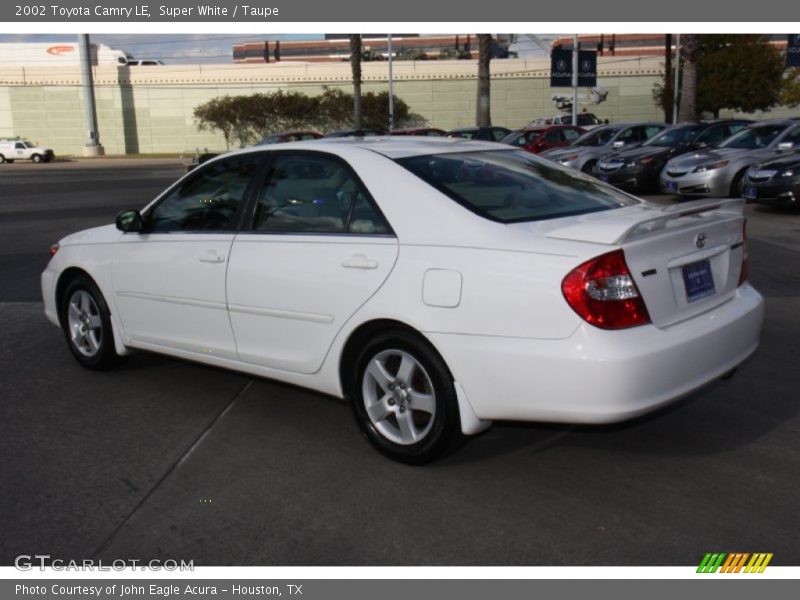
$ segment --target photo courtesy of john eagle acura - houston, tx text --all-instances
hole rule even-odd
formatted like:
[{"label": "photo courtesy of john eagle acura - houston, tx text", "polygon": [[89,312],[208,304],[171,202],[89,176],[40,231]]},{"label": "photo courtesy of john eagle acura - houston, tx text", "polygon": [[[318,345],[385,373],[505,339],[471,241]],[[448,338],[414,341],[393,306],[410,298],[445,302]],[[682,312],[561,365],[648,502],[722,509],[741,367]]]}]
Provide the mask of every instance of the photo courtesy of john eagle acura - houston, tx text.
[{"label": "photo courtesy of john eagle acura - houston, tx text", "polygon": [[55,243],[41,280],[46,316],[62,328],[71,353],[85,367],[104,370],[135,349],[157,352],[298,385],[349,400],[361,431],[374,447],[395,460],[416,464],[431,461],[499,420],[597,424],[623,421],[662,407],[731,372],[758,347],[764,313],[763,298],[747,281],[748,255],[743,199],[704,199],[664,207],[630,195],[577,170],[501,144],[445,138],[377,137],[288,142],[275,150],[262,146],[220,155],[188,173],[149,204],[119,213],[115,224],[78,232]]}]

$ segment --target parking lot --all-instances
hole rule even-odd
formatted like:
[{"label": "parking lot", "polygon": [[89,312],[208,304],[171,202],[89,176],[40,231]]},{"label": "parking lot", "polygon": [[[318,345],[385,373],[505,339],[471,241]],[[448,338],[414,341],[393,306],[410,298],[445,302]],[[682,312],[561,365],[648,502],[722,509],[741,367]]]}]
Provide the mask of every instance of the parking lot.
[{"label": "parking lot", "polygon": [[604,427],[498,423],[450,457],[427,467],[408,467],[383,459],[359,436],[348,406],[340,400],[260,379],[141,352],[115,370],[101,373],[81,369],[69,353],[61,332],[44,318],[38,282],[51,243],[75,230],[111,222],[118,211],[142,206],[183,172],[175,160],[102,160],[64,163],[0,165],[0,321],[3,401],[0,405],[0,512],[3,516],[0,564],[9,565],[18,554],[47,554],[61,559],[176,558],[208,565],[697,565],[706,552],[772,552],[774,565],[800,565],[800,541],[797,536],[800,483],[799,345],[800,323],[800,213],[747,206],[751,281],[766,296],[767,312],[761,348],[730,381],[720,381],[668,409],[628,423]]}]

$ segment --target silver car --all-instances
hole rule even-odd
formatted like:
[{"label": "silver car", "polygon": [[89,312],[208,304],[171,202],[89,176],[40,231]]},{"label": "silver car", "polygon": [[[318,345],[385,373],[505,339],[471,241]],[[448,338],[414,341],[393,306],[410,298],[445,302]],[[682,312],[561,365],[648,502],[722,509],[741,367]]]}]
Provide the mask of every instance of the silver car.
[{"label": "silver car", "polygon": [[754,124],[740,131],[713,148],[679,156],[667,162],[660,175],[660,188],[662,192],[684,196],[733,197],[741,197],[743,189],[743,179],[746,172],[753,164],[774,158],[800,147],[800,123],[796,120],[781,120]]},{"label": "silver car", "polygon": [[589,173],[593,171],[594,165],[600,157],[620,148],[633,148],[665,129],[666,125],[654,122],[637,122],[635,123],[623,123],[607,125],[593,129],[576,140],[572,145],[542,152],[540,156],[552,161]]}]

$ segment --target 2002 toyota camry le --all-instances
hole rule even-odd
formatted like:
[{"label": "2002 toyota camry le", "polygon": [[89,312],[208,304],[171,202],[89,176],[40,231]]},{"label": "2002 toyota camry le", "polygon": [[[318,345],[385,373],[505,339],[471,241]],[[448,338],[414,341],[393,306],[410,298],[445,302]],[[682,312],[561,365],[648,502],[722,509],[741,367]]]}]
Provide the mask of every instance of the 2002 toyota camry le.
[{"label": "2002 toyota camry le", "polygon": [[181,179],[142,210],[124,211],[113,225],[81,231],[54,244],[42,281],[46,316],[63,329],[71,353],[86,368],[105,368],[133,349],[153,351],[275,379],[350,399],[360,430],[378,450],[399,461],[423,464],[499,419],[603,424],[631,418],[662,406],[733,370],[757,348],[763,317],[763,299],[747,282],[747,247],[742,200],[705,200],[663,208],[637,199],[578,172],[499,144],[445,139],[363,138],[292,143],[273,149],[260,147],[219,156]]}]

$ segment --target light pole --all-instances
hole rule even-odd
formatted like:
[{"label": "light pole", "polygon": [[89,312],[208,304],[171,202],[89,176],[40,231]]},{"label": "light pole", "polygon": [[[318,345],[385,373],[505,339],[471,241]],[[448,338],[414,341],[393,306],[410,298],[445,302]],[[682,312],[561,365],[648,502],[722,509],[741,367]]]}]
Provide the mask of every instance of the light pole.
[{"label": "light pole", "polygon": [[679,83],[680,61],[680,33],[677,33],[676,40],[675,59],[673,93],[673,109],[672,124],[676,124],[678,117],[678,97]]},{"label": "light pole", "polygon": [[388,76],[389,90],[389,133],[391,133],[394,127],[394,99],[393,70],[393,62],[392,35],[388,34],[388,70],[389,78]]},{"label": "light pole", "polygon": [[573,38],[572,72],[573,101],[572,102],[572,124],[577,127],[578,101],[578,78],[579,56],[579,48],[578,35],[574,33]]},{"label": "light pole", "polygon": [[91,54],[89,35],[82,33],[79,37],[79,55],[81,67],[81,78],[82,100],[84,111],[84,122],[87,135],[83,151],[83,156],[98,156],[104,154],[104,150],[99,141],[92,73]]}]

